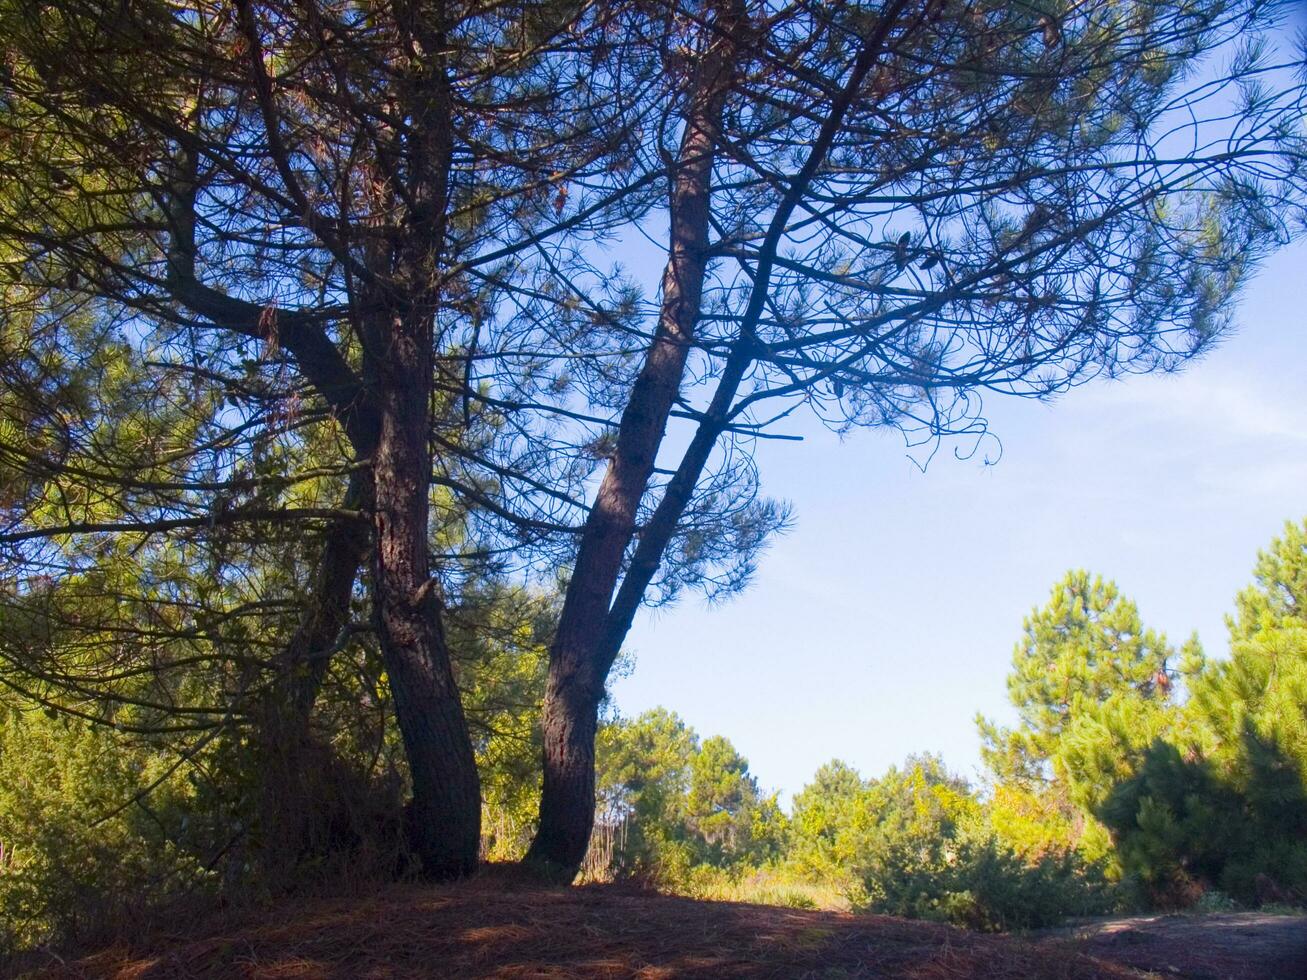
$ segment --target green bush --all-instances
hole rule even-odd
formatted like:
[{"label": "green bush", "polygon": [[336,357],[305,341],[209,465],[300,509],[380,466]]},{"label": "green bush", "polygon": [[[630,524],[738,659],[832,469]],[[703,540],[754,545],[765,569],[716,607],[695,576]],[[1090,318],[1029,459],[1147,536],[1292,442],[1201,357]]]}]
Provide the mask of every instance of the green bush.
[{"label": "green bush", "polygon": [[1116,907],[1116,893],[1096,870],[1072,854],[1043,857],[1032,862],[1019,855],[990,832],[978,826],[951,837],[888,840],[877,861],[862,868],[863,899],[857,906],[864,911],[941,921],[983,931],[1025,930],[1056,925],[1071,917],[1108,913]]},{"label": "green bush", "polygon": [[[170,769],[169,755],[142,744],[134,745],[109,730],[61,715],[52,717],[39,710],[0,709],[0,840],[6,855],[0,870],[0,947],[14,949],[51,942],[92,941],[118,929],[124,917],[156,900],[205,886],[208,875],[186,843],[208,834],[191,820],[198,792],[194,784]],[[157,782],[148,799],[135,797]]]},{"label": "green bush", "polygon": [[1102,913],[1114,907],[1115,895],[1096,868],[1071,853],[1024,858],[992,830],[986,805],[965,782],[948,773],[937,758],[927,756],[909,761],[902,770],[893,769],[879,780],[862,780],[853,770],[836,762],[822,768],[813,784],[796,797],[791,827],[790,854],[793,867],[812,876],[843,880],[845,893],[854,907],[863,911],[950,922],[981,930],[1029,929],[1054,924],[1069,916]]}]

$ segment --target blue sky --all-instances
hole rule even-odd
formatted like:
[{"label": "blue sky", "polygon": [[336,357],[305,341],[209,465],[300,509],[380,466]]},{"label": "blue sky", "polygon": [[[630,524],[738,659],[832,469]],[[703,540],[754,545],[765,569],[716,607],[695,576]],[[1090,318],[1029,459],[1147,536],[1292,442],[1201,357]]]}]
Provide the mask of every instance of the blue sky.
[{"label": "blue sky", "polygon": [[915,751],[940,752],[952,768],[974,778],[980,770],[974,714],[1010,719],[1004,681],[1023,618],[1068,568],[1084,567],[1114,579],[1138,604],[1145,622],[1178,643],[1196,629],[1210,655],[1226,653],[1224,619],[1257,554],[1289,519],[1307,518],[1307,242],[1275,255],[1240,298],[1237,332],[1182,374],[1090,384],[1050,404],[990,398],[986,413],[1004,448],[994,467],[939,454],[923,474],[906,456],[901,437],[888,432],[860,432],[844,440],[814,425],[795,424],[803,443],[767,443],[758,448],[765,490],[794,504],[796,527],[773,543],[747,593],[715,608],[694,597],[638,620],[628,642],[635,670],[614,685],[616,704],[627,715],[659,704],[676,711],[703,735],[725,734],[747,758],[761,783],[788,796],[802,787],[820,763],[837,756],[873,776]]}]

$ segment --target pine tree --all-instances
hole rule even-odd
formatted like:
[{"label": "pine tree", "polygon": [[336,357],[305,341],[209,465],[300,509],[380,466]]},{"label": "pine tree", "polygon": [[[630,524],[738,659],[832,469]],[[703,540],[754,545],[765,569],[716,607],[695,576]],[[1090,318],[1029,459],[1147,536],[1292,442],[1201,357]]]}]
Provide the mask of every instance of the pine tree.
[{"label": "pine tree", "polygon": [[1300,524],[1286,521],[1281,537],[1274,540],[1268,549],[1260,552],[1254,570],[1254,582],[1237,596],[1235,617],[1226,617],[1232,640],[1248,638],[1265,629],[1296,623],[1307,626],[1307,520]]},{"label": "pine tree", "polygon": [[1069,767],[1079,779],[1078,802],[1094,812],[1110,829],[1122,867],[1148,889],[1155,904],[1184,905],[1209,888],[1218,888],[1243,902],[1300,901],[1307,896],[1307,620],[1303,619],[1307,592],[1307,526],[1288,524],[1284,535],[1258,556],[1253,583],[1237,596],[1235,616],[1229,618],[1230,658],[1206,661],[1192,656],[1186,669],[1189,700],[1170,720],[1139,710],[1139,704],[1122,701],[1073,733]]},{"label": "pine tree", "polygon": [[[1048,604],[1027,616],[1008,680],[1009,695],[1021,721],[1016,729],[1002,728],[983,718],[977,719],[983,741],[982,754],[995,779],[995,821],[1018,847],[1031,854],[1075,846],[1090,858],[1105,858],[1110,844],[1087,803],[1120,776],[1118,748],[1151,738],[1173,700],[1172,662],[1177,654],[1163,636],[1144,626],[1135,603],[1121,594],[1114,583],[1080,570],[1070,572],[1053,588]],[[1112,719],[1127,719],[1129,731],[1117,732]]]}]

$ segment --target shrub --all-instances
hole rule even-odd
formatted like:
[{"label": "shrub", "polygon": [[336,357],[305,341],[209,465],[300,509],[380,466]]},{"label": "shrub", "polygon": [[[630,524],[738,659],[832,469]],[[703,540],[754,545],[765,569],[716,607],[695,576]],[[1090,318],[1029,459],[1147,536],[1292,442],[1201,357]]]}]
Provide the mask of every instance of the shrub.
[{"label": "shrub", "polygon": [[[7,854],[0,870],[0,947],[18,948],[55,941],[94,941],[114,929],[127,916],[156,899],[176,894],[184,881],[189,888],[204,887],[206,873],[184,842],[203,832],[189,820],[197,789],[179,774],[168,772],[169,756],[146,745],[131,745],[110,731],[64,716],[0,708],[0,840]],[[136,798],[143,789],[158,782],[148,800]]]}]

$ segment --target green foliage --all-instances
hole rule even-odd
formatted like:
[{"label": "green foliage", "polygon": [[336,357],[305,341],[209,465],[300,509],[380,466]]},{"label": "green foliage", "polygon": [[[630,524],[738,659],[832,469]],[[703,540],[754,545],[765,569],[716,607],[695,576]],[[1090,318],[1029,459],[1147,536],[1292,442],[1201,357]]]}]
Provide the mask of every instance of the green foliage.
[{"label": "green foliage", "polygon": [[[0,878],[0,948],[17,948],[57,937],[94,940],[120,924],[125,910],[202,886],[209,874],[199,857],[213,829],[192,817],[203,792],[193,774],[181,771],[168,751],[64,715],[0,705]],[[136,798],[146,786],[154,787],[147,797]]]},{"label": "green foliage", "polygon": [[1202,767],[1185,761],[1173,745],[1159,738],[1145,750],[1134,774],[1118,784],[1097,808],[1098,815],[1112,831],[1121,865],[1147,888],[1152,904],[1164,907],[1182,907],[1193,902],[1203,892],[1203,883],[1219,880],[1220,865],[1233,846],[1240,819],[1239,801]]},{"label": "green foliage", "polygon": [[789,854],[796,867],[807,873],[843,879],[853,906],[873,912],[941,920],[986,930],[1039,927],[1057,922],[1068,916],[1107,910],[1111,899],[1098,876],[1069,855],[1025,859],[992,830],[984,804],[965,782],[948,773],[936,757],[911,758],[902,770],[892,768],[882,779],[865,781],[843,763],[828,763],[795,799]]},{"label": "green foliage", "polygon": [[[981,717],[982,755],[996,780],[994,795],[1002,810],[995,825],[1011,844],[1030,856],[1058,854],[1074,848],[1089,861],[1111,863],[1108,835],[1094,815],[1094,802],[1130,771],[1130,761],[1151,741],[1158,723],[1175,699],[1170,664],[1178,655],[1162,636],[1144,627],[1136,605],[1120,593],[1115,584],[1076,570],[1054,586],[1048,604],[1027,616],[1008,680],[1009,696],[1019,715],[1018,728],[1006,730]],[[1186,646],[1187,657],[1197,656],[1195,640]],[[1138,731],[1149,733],[1140,743]]]},{"label": "green foliage", "polygon": [[1018,711],[1020,726],[1015,730],[1000,729],[981,719],[985,761],[999,778],[1031,783],[1050,782],[1058,778],[1057,754],[1062,735],[1082,712],[1128,690],[1144,701],[1166,700],[1171,689],[1166,669],[1175,652],[1161,636],[1143,627],[1136,605],[1121,594],[1114,584],[1075,570],[1054,586],[1048,604],[1030,614],[1023,623],[1023,636],[1013,653],[1013,669],[1008,678],[1009,698]]},{"label": "green foliage", "polygon": [[[111,715],[41,689],[0,699],[0,940],[16,948],[46,943],[64,946],[95,941],[182,895],[244,901],[297,882],[271,879],[259,852],[264,826],[258,798],[260,745],[248,718],[237,716],[228,725],[191,731],[153,723],[166,718],[143,702],[168,691],[148,675],[118,684]],[[301,759],[314,804],[310,840],[315,850],[289,863],[298,880],[335,876],[389,875],[408,866],[399,819],[406,772],[385,673],[372,639],[364,636],[340,650],[315,705],[310,742]],[[450,640],[483,775],[488,855],[502,860],[519,856],[528,840],[539,786],[539,713],[553,596],[484,582],[466,589],[465,602],[450,611]],[[87,671],[106,657],[106,645],[76,632],[65,641],[57,625],[78,615],[86,622],[105,622],[113,591],[94,592],[78,579],[67,579],[44,596],[27,595],[0,608],[0,638],[12,648],[49,646]],[[188,670],[169,671],[168,684],[186,687],[185,697],[216,696],[221,674],[202,658]],[[114,623],[125,631],[131,616],[125,613]]]},{"label": "green foliage", "polygon": [[[827,763],[797,797],[783,839],[750,849],[726,854],[704,831],[729,813],[736,828],[751,808],[741,761],[725,740],[709,739],[698,747],[692,731],[674,715],[660,710],[608,728],[602,737],[609,743],[606,773],[616,774],[628,807],[627,844],[617,855],[627,873],[642,874],[662,887],[696,897],[764,902],[792,907],[831,907],[934,919],[989,930],[1038,927],[1072,915],[1106,911],[1112,898],[1101,880],[1070,856],[1026,861],[998,839],[987,824],[983,802],[933,756],[916,759],[876,780],[865,780],[843,762]],[[732,801],[705,821],[696,802],[694,769],[714,773],[710,785],[730,789],[713,797]]]},{"label": "green foliage", "polygon": [[1249,639],[1260,632],[1294,625],[1307,626],[1307,520],[1298,525],[1289,520],[1285,525],[1281,536],[1272,542],[1269,549],[1259,552],[1254,569],[1254,582],[1236,596],[1236,615],[1226,619],[1233,642]]},{"label": "green foliage", "polygon": [[[992,785],[987,807],[990,821],[996,834],[1019,853],[1035,859],[1069,849],[1069,842],[1077,841],[1076,850],[1092,860],[1105,852],[1111,844],[1096,838],[1106,838],[1106,831],[1088,826],[1078,810],[1071,803],[1065,787],[1056,786],[1033,789],[1010,782],[1000,782]],[[1094,829],[1101,832],[1094,838]]]},{"label": "green foliage", "polygon": [[[1184,647],[1178,663],[1187,698],[1181,702],[1167,670],[1174,651],[1140,625],[1136,611],[1109,586],[1096,581],[1085,599],[1081,572],[1060,585],[1050,606],[1027,623],[1027,643],[1019,648],[1011,687],[1023,721],[1017,733],[982,727],[989,741],[987,758],[998,780],[994,796],[995,827],[1028,852],[1040,838],[1074,844],[1081,854],[1142,887],[1147,902],[1160,907],[1188,907],[1213,888],[1244,904],[1300,902],[1307,898],[1307,525],[1292,525],[1257,558],[1253,584],[1236,597],[1236,614],[1229,619],[1230,658],[1207,660],[1194,642]],[[1044,681],[1030,665],[1043,662],[1057,681]],[[1078,615],[1081,608],[1098,610],[1097,617]],[[1050,821],[1049,810],[1066,817]]]},{"label": "green foliage", "polygon": [[656,708],[631,720],[617,719],[601,728],[598,743],[599,828],[621,828],[622,845],[614,850],[611,873],[621,876],[636,876],[674,887],[688,886],[697,868],[737,871],[763,863],[778,852],[786,823],[774,797],[762,794],[744,759],[726,739],[716,736],[703,740],[675,714]]},{"label": "green foliage", "polygon": [[812,780],[793,800],[787,856],[788,862],[802,873],[817,878],[837,881],[844,879],[848,886],[852,884],[854,861],[859,851],[869,815],[863,803],[866,785],[856,770],[839,760],[833,760],[818,769]]},{"label": "green foliage", "polygon": [[1073,854],[1059,855],[1046,854],[1032,861],[1014,852],[1010,846],[992,833],[983,830],[961,838],[951,863],[938,877],[933,887],[940,897],[934,899],[941,918],[967,927],[989,931],[1042,928],[1057,925],[1072,917],[1105,914],[1120,908],[1119,890],[1111,888],[1095,867],[1084,863]]},{"label": "green foliage", "polygon": [[1277,596],[1243,593],[1241,608],[1258,607],[1258,629],[1245,632],[1235,623],[1230,660],[1210,662],[1189,681],[1192,693],[1181,723],[1166,741],[1160,737],[1149,747],[1134,777],[1122,781],[1099,807],[1102,818],[1113,830],[1125,866],[1141,878],[1161,904],[1183,904],[1204,888],[1217,887],[1242,903],[1301,902],[1307,899],[1307,631],[1295,617],[1266,617]]},{"label": "green foliage", "polygon": [[450,612],[449,642],[480,772],[483,806],[483,855],[492,861],[516,860],[526,853],[539,800],[541,743],[538,722],[547,666],[547,646],[555,612],[555,595],[493,584],[467,590],[464,602]]}]

